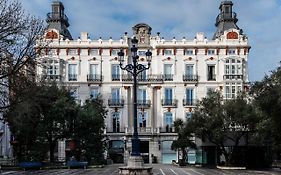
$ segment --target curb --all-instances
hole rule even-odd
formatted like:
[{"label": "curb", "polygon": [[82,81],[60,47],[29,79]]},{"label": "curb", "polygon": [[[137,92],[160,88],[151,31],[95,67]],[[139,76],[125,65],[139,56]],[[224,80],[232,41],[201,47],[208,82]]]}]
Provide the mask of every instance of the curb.
[{"label": "curb", "polygon": [[246,170],[246,167],[233,167],[221,166],[217,166],[217,169],[226,170]]}]

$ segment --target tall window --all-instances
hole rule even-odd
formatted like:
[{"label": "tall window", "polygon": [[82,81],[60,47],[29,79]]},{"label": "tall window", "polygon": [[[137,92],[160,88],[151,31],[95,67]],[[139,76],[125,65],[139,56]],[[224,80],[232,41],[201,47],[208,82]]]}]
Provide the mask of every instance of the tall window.
[{"label": "tall window", "polygon": [[165,88],[164,93],[165,91],[165,99],[164,100],[165,104],[172,105],[173,101],[172,103],[173,99],[173,89],[171,88]]},{"label": "tall window", "polygon": [[236,51],[235,49],[228,49],[227,53],[228,51],[228,55],[235,55]]},{"label": "tall window", "polygon": [[215,69],[215,65],[208,65],[207,70],[208,68],[207,72],[208,70],[208,76],[207,74],[208,81],[215,81],[216,80]]},{"label": "tall window", "polygon": [[173,80],[172,69],[172,64],[164,64],[164,79],[167,81],[172,81]]},{"label": "tall window", "polygon": [[208,55],[214,55],[215,53],[215,49],[208,49]]},{"label": "tall window", "polygon": [[70,94],[74,99],[75,100],[77,100],[75,101],[79,100],[78,88],[73,88],[69,90]]},{"label": "tall window", "polygon": [[243,72],[242,71],[242,61],[237,59],[231,58],[233,59],[227,59],[225,62],[225,78],[228,79],[241,79],[242,77]]},{"label": "tall window", "polygon": [[77,49],[69,49],[68,52],[69,55],[77,55]]},{"label": "tall window", "polygon": [[90,98],[93,99],[97,99],[99,95],[99,89],[97,88],[91,88],[90,91]]},{"label": "tall window", "polygon": [[111,90],[112,102],[115,104],[119,104],[120,102],[120,89],[118,88],[114,88]]},{"label": "tall window", "polygon": [[120,68],[118,64],[113,64],[111,69],[112,77],[112,81],[120,81]]},{"label": "tall window", "polygon": [[50,78],[57,78],[59,77],[55,75],[60,75],[60,71],[59,69],[60,65],[58,60],[57,60],[49,59],[51,60],[47,60],[43,62],[44,64],[43,68],[44,74],[45,72],[49,79]]},{"label": "tall window", "polygon": [[138,51],[138,55],[141,56],[146,56],[146,51]]},{"label": "tall window", "polygon": [[146,102],[147,98],[147,90],[145,89],[139,89],[138,92],[138,102],[139,100],[142,104]]},{"label": "tall window", "polygon": [[68,69],[68,77],[69,81],[77,81],[77,65],[75,64],[69,64]]},{"label": "tall window", "polygon": [[97,49],[90,49],[90,55],[98,55],[99,54],[99,50]]},{"label": "tall window", "polygon": [[206,87],[206,95],[208,95],[208,94],[216,91],[216,88],[214,87]]},{"label": "tall window", "polygon": [[191,49],[186,49],[185,51],[185,55],[193,55],[193,50]]},{"label": "tall window", "polygon": [[139,73],[141,74],[138,75],[138,79],[142,81],[147,80],[147,71],[145,70]]},{"label": "tall window", "polygon": [[186,104],[189,105],[193,105],[194,102],[192,101],[194,101],[193,96],[193,89],[188,88],[187,90],[186,88]]},{"label": "tall window", "polygon": [[138,115],[138,127],[147,127],[147,112],[145,111],[141,112],[139,112]]},{"label": "tall window", "polygon": [[185,74],[187,79],[192,79],[193,77],[193,73],[194,69],[193,71],[194,66],[189,64],[188,63],[185,67]]},{"label": "tall window", "polygon": [[165,55],[172,55],[172,50],[170,49],[165,49],[164,54]]},{"label": "tall window", "polygon": [[226,83],[225,88],[225,98],[228,99],[234,98],[242,92],[242,84],[240,83]]},{"label": "tall window", "polygon": [[113,127],[113,132],[120,132],[120,113],[118,112],[114,112],[112,113]]},{"label": "tall window", "polygon": [[98,78],[98,65],[96,64],[90,64],[89,77],[90,79],[94,80]]},{"label": "tall window", "polygon": [[116,56],[120,50],[118,49],[112,49],[111,54],[111,55]]},{"label": "tall window", "polygon": [[186,121],[189,121],[192,117],[192,112],[186,112]]},{"label": "tall window", "polygon": [[166,132],[172,132],[173,122],[173,116],[171,112],[168,112],[164,114],[164,125]]}]

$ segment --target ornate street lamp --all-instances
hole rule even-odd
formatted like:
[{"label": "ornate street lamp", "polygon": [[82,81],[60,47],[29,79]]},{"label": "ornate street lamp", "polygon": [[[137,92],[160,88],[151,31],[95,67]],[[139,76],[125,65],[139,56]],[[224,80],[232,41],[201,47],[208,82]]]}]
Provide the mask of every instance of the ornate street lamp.
[{"label": "ornate street lamp", "polygon": [[152,57],[152,52],[149,50],[145,53],[147,62],[147,66],[138,63],[139,56],[137,54],[138,49],[137,47],[138,41],[135,36],[131,41],[132,44],[131,49],[131,55],[129,55],[132,59],[132,63],[125,65],[123,65],[124,61],[125,61],[124,56],[125,55],[122,49],[118,53],[118,57],[120,64],[120,69],[125,70],[131,74],[132,74],[133,78],[133,102],[134,106],[133,107],[134,123],[134,127],[132,139],[132,149],[131,156],[140,156],[140,141],[138,136],[137,123],[137,78],[138,74],[150,68]]}]

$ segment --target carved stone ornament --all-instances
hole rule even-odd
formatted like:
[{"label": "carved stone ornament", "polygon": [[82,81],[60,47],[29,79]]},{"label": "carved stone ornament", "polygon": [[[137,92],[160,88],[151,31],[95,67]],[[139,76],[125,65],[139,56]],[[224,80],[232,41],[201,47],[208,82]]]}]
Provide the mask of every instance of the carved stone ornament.
[{"label": "carved stone ornament", "polygon": [[47,38],[45,39],[58,39],[58,34],[54,31],[53,30],[48,32],[47,32],[45,37]]},{"label": "carved stone ornament", "polygon": [[227,35],[227,39],[238,39],[238,34],[235,32],[228,32]]}]

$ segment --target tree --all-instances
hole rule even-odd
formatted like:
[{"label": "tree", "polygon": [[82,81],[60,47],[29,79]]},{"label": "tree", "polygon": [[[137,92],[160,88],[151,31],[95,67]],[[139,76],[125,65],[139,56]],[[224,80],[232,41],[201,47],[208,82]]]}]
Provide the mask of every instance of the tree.
[{"label": "tree", "polygon": [[174,122],[175,130],[178,134],[178,136],[177,140],[173,141],[172,146],[171,144],[171,149],[174,150],[179,150],[182,154],[182,158],[179,163],[181,165],[185,165],[187,157],[187,152],[186,150],[187,148],[191,148],[195,149],[196,148],[196,144],[191,140],[192,135],[192,131],[189,128],[187,124],[182,121],[184,120],[178,119]]},{"label": "tree", "polygon": [[[40,89],[35,85],[32,86],[29,86],[29,88],[24,90],[20,100],[21,102],[16,105],[12,105],[9,109],[5,111],[4,116],[6,122],[8,122],[9,126],[14,138],[12,141],[13,143],[14,154],[18,162],[19,161],[42,160],[46,157],[45,152],[47,151],[44,146],[43,147],[38,139],[39,132],[38,128],[39,126],[40,118],[39,114],[41,110],[40,102],[38,98],[36,93]],[[41,150],[37,149],[41,147]]]},{"label": "tree", "polygon": [[277,156],[276,159],[281,159],[281,133],[280,135],[281,121],[280,117],[281,111],[281,65],[274,70],[270,72],[271,74],[264,77],[262,81],[253,83],[251,90],[251,94],[253,95],[255,104],[258,107],[262,114],[262,120],[260,121],[258,129],[259,133],[258,135],[262,143],[265,144],[273,145],[273,149]]},{"label": "tree", "polygon": [[[202,99],[199,103],[190,122],[189,123],[189,127],[192,127],[196,135],[204,141],[208,141],[212,143],[217,146],[225,158],[226,164],[233,164],[237,163],[234,157],[233,157],[239,145],[247,145],[247,135],[254,131],[258,120],[255,109],[243,95],[239,96],[234,99],[224,100],[220,94],[215,92],[210,92],[207,97]],[[234,148],[227,151],[226,146]]]},{"label": "tree", "polygon": [[80,108],[79,113],[76,119],[74,127],[75,127],[74,132],[74,136],[77,138],[74,140],[79,140],[79,148],[81,152],[81,158],[84,157],[89,163],[93,164],[98,164],[102,163],[103,159],[103,154],[105,149],[104,122],[105,117],[107,113],[104,106],[103,105],[103,101],[99,99],[95,99],[97,100],[86,100],[85,104]]},{"label": "tree", "polygon": [[[21,76],[23,72],[29,73],[28,67],[29,69],[30,67],[26,65],[30,63],[34,60],[36,54],[34,49],[35,43],[39,36],[42,36],[44,29],[43,22],[40,20],[30,15],[26,14],[21,5],[18,1],[0,0],[0,111],[2,111],[10,106],[10,104],[15,103],[18,96],[23,89],[17,86]],[[18,89],[17,96],[13,95],[13,90]]]},{"label": "tree", "polygon": [[[19,147],[17,151],[19,161],[34,159],[34,155],[29,155],[29,153],[37,150],[41,151],[40,146],[45,152],[46,157],[46,151],[45,146],[49,152],[50,162],[54,162],[54,153],[55,147],[59,139],[63,139],[68,137],[70,119],[77,115],[77,107],[74,100],[67,90],[58,88],[55,84],[48,85],[42,84],[35,84],[24,90],[23,96],[20,96],[20,102],[10,107],[8,111],[5,114],[5,118],[8,123],[15,138],[18,143]],[[38,159],[43,160],[44,156],[40,156]]]},{"label": "tree", "polygon": [[42,140],[47,140],[49,148],[50,162],[54,162],[54,156],[55,148],[57,144],[58,140],[63,139],[69,137],[69,124],[72,118],[77,115],[77,106],[72,96],[68,91],[64,89],[60,89],[55,83],[50,86],[44,85],[40,87],[40,93],[37,98],[41,100],[39,103],[42,111],[38,114],[40,115],[39,130],[40,131],[39,136]]}]

